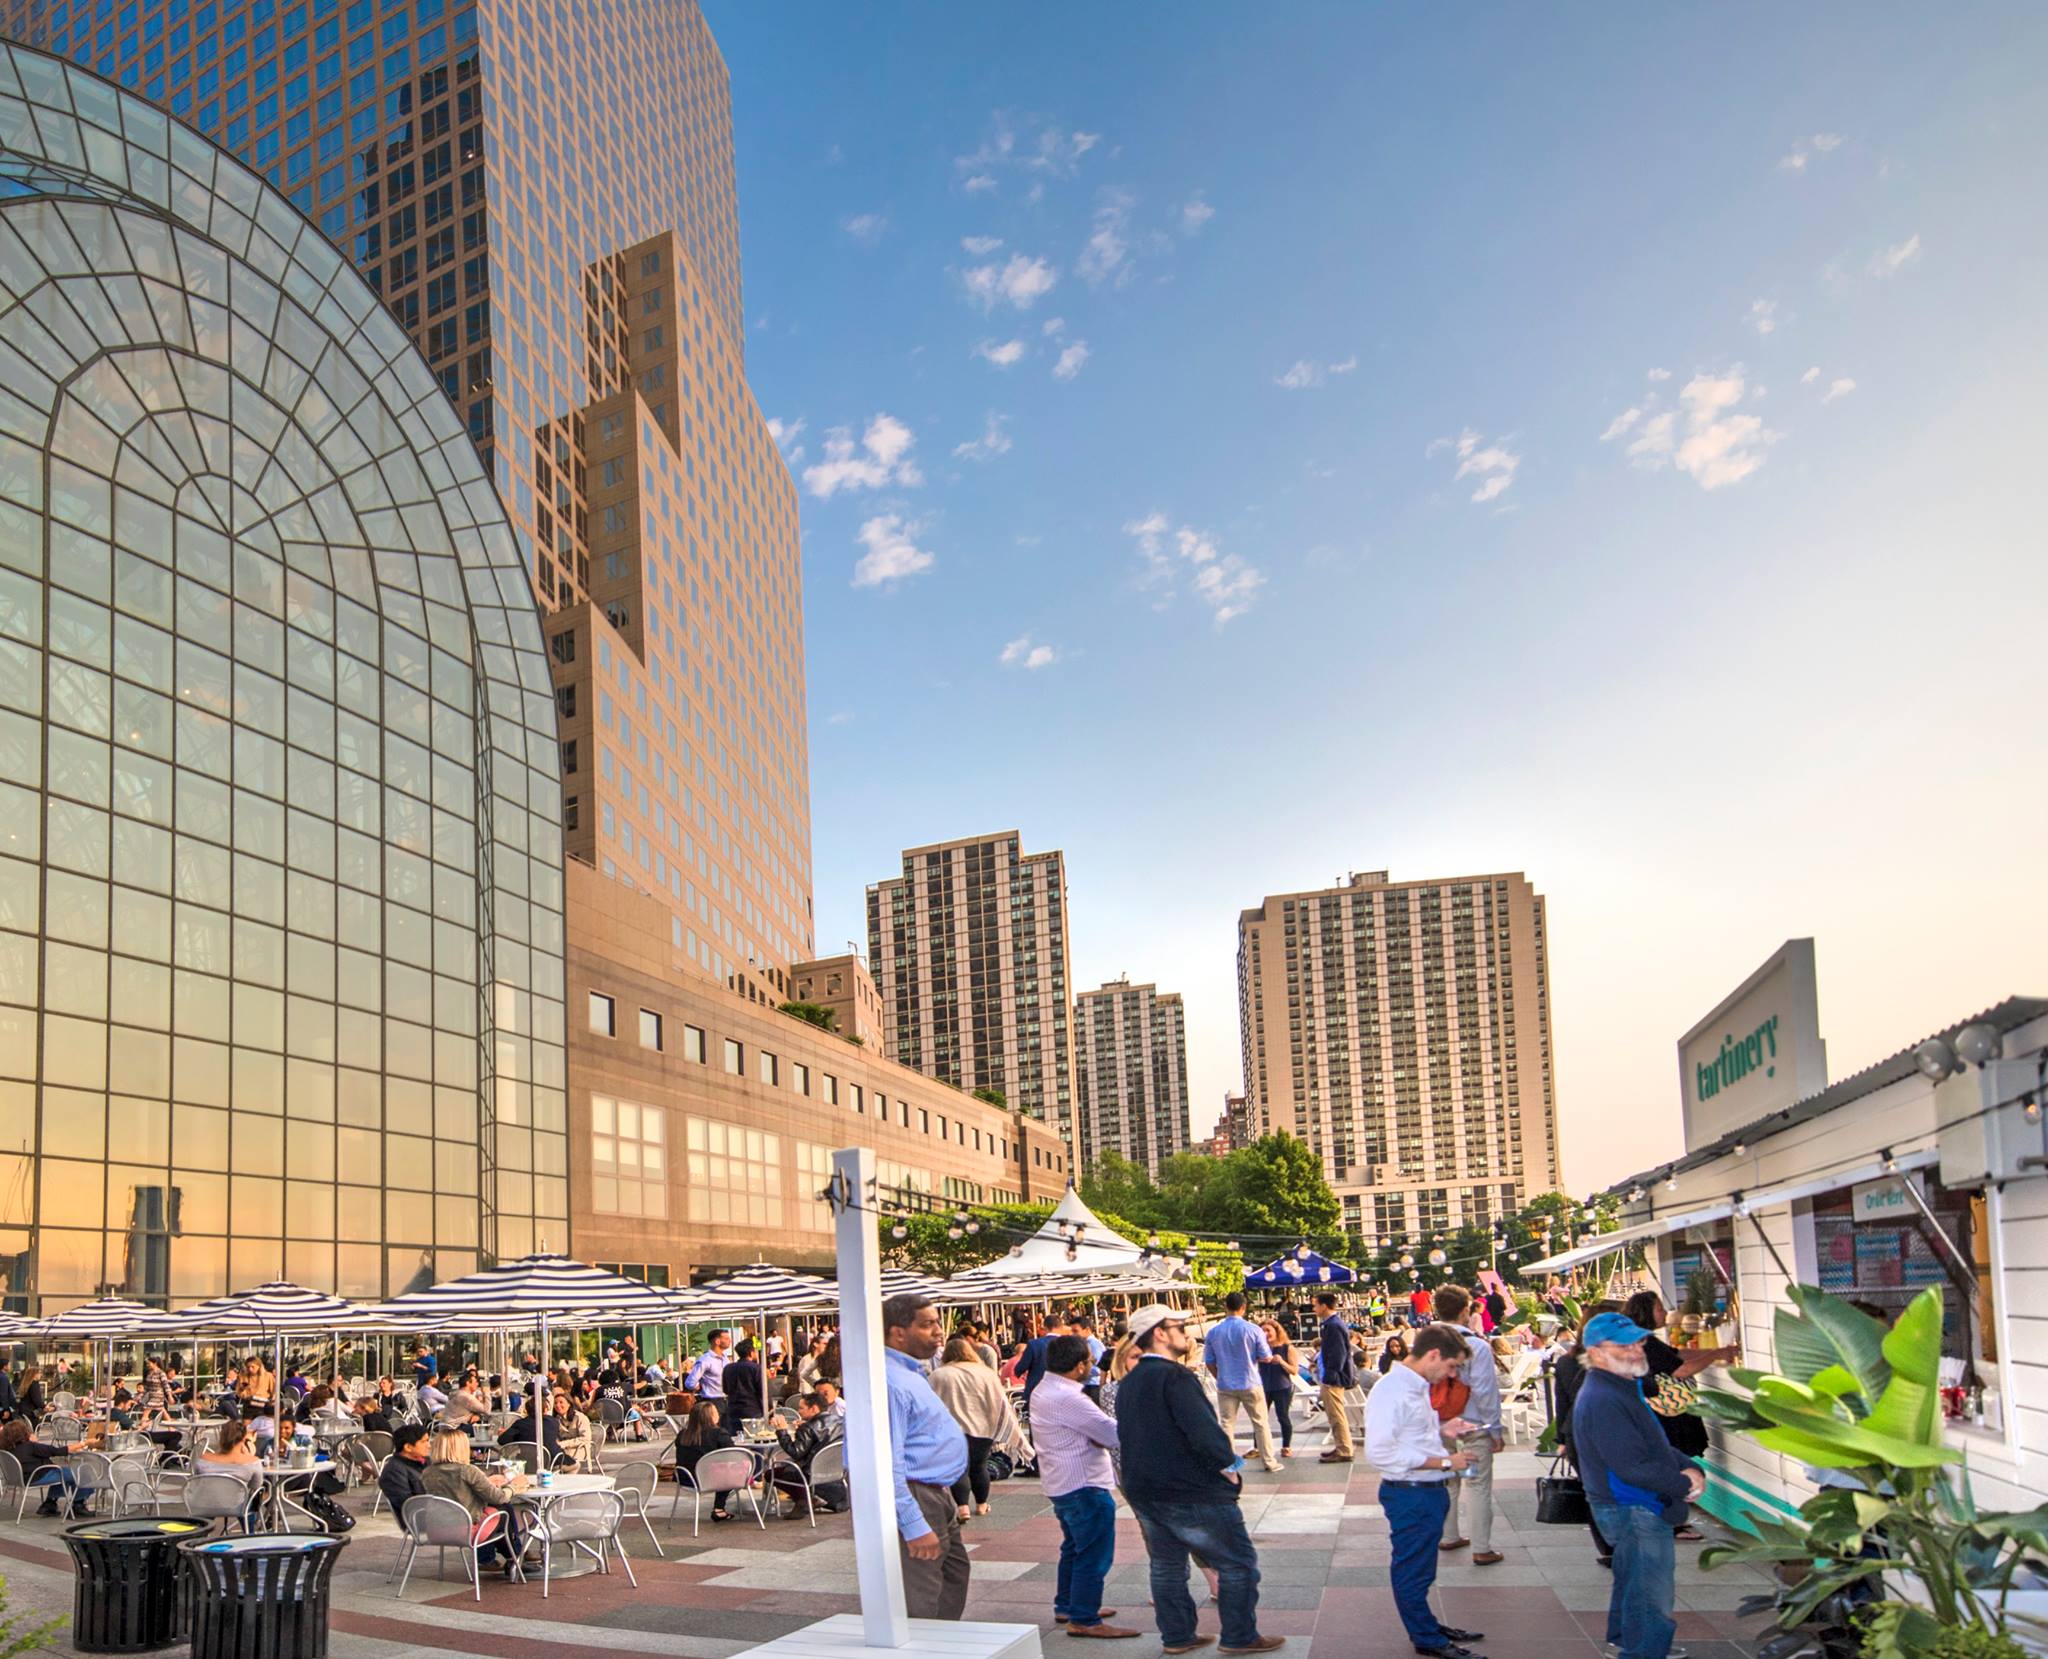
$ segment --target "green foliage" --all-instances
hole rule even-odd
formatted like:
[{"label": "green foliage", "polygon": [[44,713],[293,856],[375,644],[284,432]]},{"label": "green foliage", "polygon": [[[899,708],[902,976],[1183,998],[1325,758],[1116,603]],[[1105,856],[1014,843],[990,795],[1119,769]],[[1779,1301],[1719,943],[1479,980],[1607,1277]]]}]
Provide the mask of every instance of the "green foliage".
[{"label": "green foliage", "polygon": [[1960,1656],[2004,1656],[2004,1597],[2020,1567],[2040,1568],[2048,1556],[2048,1507],[2019,1514],[1981,1514],[1975,1506],[1961,1454],[1944,1444],[1936,1390],[1940,1356],[1942,1292],[1924,1290],[1890,1328],[1812,1286],[1795,1286],[1776,1320],[1777,1351],[1784,1374],[1737,1370],[1730,1377],[1747,1393],[1701,1389],[1698,1409],[1764,1446],[1817,1467],[1848,1471],[1858,1489],[1828,1488],[1801,1505],[1799,1527],[1752,1516],[1754,1542],[1703,1551],[1704,1566],[1742,1562],[1779,1568],[1778,1622],[1787,1632],[1816,1617],[1839,1616],[1843,1591],[1891,1571],[1917,1579],[1926,1606],[1885,1603],[1862,1617],[1862,1652],[1869,1659],[1952,1651]]},{"label": "green foliage", "polygon": [[24,1614],[10,1614],[8,1610],[9,1596],[4,1578],[0,1580],[0,1659],[14,1659],[18,1656],[50,1647],[56,1634],[67,1621],[61,1614],[39,1622]]},{"label": "green foliage", "polygon": [[837,1012],[831,1008],[811,1002],[798,1000],[788,1000],[780,1004],[779,1011],[784,1014],[804,1021],[829,1032],[838,1033]]},{"label": "green foliage", "polygon": [[1191,1278],[1205,1299],[1214,1303],[1233,1291],[1244,1289],[1246,1270],[1242,1255],[1230,1250],[1226,1243],[1207,1241],[1194,1245],[1190,1267]]},{"label": "green foliage", "polygon": [[1711,1268],[1702,1265],[1688,1275],[1680,1313],[1705,1318],[1717,1310],[1719,1281]]},{"label": "green foliage", "polygon": [[[1055,1208],[1051,1203],[971,1206],[968,1211],[978,1230],[953,1240],[948,1233],[956,1224],[952,1208],[933,1213],[877,1217],[883,1262],[940,1278],[995,1261],[1042,1227]],[[1118,1235],[1143,1245],[1153,1230],[1105,1208],[1092,1205],[1103,1224]],[[1161,1230],[1159,1247],[1163,1252],[1184,1253],[1191,1247],[1187,1234]],[[906,1238],[896,1239],[892,1231],[899,1225],[906,1229]]]},{"label": "green foliage", "polygon": [[997,1108],[1007,1110],[1007,1099],[1002,1090],[987,1086],[983,1086],[972,1091],[972,1097]]},{"label": "green foliage", "polygon": [[1340,1207],[1323,1176],[1319,1159],[1301,1142],[1286,1134],[1274,1134],[1222,1158],[1184,1151],[1163,1161],[1156,1183],[1142,1166],[1113,1153],[1104,1153],[1085,1173],[1079,1185],[1083,1200],[1107,1220],[1112,1212],[1126,1218],[1140,1231],[1171,1228],[1238,1237],[1248,1258],[1277,1255],[1285,1242],[1304,1239],[1326,1255],[1339,1256],[1349,1243],[1339,1231]]}]

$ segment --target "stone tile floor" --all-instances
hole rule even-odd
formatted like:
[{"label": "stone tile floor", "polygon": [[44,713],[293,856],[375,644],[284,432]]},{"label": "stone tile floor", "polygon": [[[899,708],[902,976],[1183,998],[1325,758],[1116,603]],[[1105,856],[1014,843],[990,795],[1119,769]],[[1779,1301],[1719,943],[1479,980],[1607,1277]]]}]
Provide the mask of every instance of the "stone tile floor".
[{"label": "stone tile floor", "polygon": [[[336,1574],[331,1659],[383,1659],[440,1652],[551,1659],[570,1646],[616,1659],[722,1659],[833,1613],[858,1611],[851,1527],[843,1515],[756,1526],[751,1518],[691,1533],[687,1503],[673,1528],[655,1506],[664,1559],[637,1527],[627,1535],[638,1589],[617,1572],[555,1582],[550,1595],[488,1575],[477,1603],[451,1561],[449,1579],[435,1578],[429,1554],[401,1599],[386,1580],[401,1547],[389,1515],[368,1518],[366,1496],[345,1500],[360,1519]],[[1367,1465],[1319,1466],[1324,1431],[1307,1425],[1296,1435],[1296,1457],[1277,1475],[1250,1467],[1243,1508],[1261,1557],[1260,1625],[1296,1659],[1394,1659],[1409,1652],[1388,1589],[1388,1538]],[[1495,1567],[1475,1567],[1466,1551],[1441,1558],[1438,1604],[1447,1622],[1485,1631],[1487,1659],[1599,1659],[1610,1582],[1582,1532],[1536,1525],[1534,1482],[1542,1463],[1525,1449],[1512,1449],[1497,1463],[1495,1545],[1507,1558]],[[969,1618],[1040,1624],[1048,1655],[1066,1649],[1049,1605],[1060,1533],[1035,1480],[997,1484],[991,1515],[968,1526],[974,1566]],[[1680,1546],[1677,1637],[1695,1659],[1747,1659],[1761,1626],[1733,1611],[1762,1581],[1744,1568],[1707,1573],[1697,1566],[1698,1545]],[[16,1610],[70,1611],[73,1577],[54,1522],[31,1513],[18,1525],[0,1518],[0,1566]],[[1108,1601],[1144,1636],[1112,1646],[1119,1659],[1157,1659],[1144,1550],[1136,1521],[1122,1513]],[[1201,1629],[1215,1632],[1215,1613],[1204,1605]]]}]

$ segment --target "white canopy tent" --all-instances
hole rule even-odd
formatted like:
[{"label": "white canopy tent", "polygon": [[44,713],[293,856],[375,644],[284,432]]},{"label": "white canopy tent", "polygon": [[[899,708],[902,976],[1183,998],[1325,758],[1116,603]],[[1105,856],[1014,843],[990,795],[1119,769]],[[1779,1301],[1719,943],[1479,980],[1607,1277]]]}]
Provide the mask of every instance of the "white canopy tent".
[{"label": "white canopy tent", "polygon": [[1148,1258],[1145,1250],[1114,1232],[1091,1211],[1071,1182],[1061,1200],[1036,1234],[1007,1254],[973,1271],[979,1276],[1008,1279],[1135,1270]]}]

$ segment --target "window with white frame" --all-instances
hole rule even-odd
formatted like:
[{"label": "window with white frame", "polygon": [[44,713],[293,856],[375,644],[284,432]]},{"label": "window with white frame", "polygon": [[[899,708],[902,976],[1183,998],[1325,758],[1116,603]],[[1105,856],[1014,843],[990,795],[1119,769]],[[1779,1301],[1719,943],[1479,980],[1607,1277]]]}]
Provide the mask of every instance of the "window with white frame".
[{"label": "window with white frame", "polygon": [[639,1034],[641,1046],[660,1052],[664,1048],[663,1033],[663,1019],[659,1013],[642,1008],[639,1012]]},{"label": "window with white frame", "polygon": [[662,1108],[593,1094],[591,1136],[592,1208],[600,1213],[663,1219],[667,1218],[667,1115]]},{"label": "window with white frame", "polygon": [[819,1144],[799,1140],[795,1142],[797,1187],[794,1199],[795,1224],[802,1229],[814,1231],[830,1231],[834,1225],[830,1207],[818,1196],[832,1179],[831,1149]]},{"label": "window with white frame", "polygon": [[686,1168],[689,1190],[689,1219],[699,1223],[781,1226],[783,1219],[780,1137],[757,1130],[691,1116],[686,1119]]},{"label": "window with white frame", "polygon": [[592,1031],[605,1036],[616,1036],[616,1015],[614,998],[594,991],[588,994],[588,1024]]}]

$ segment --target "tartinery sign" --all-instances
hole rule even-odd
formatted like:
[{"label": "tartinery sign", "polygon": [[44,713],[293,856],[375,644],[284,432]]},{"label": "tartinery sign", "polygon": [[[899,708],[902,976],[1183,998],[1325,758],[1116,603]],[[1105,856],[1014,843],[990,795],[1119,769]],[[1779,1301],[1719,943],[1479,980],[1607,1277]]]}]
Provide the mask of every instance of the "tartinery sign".
[{"label": "tartinery sign", "polygon": [[1685,1143],[1689,1151],[1825,1088],[1827,1080],[1824,1042],[1819,1035],[1814,948],[1811,938],[1789,940],[1726,999],[1682,1037],[1678,1045]]}]

